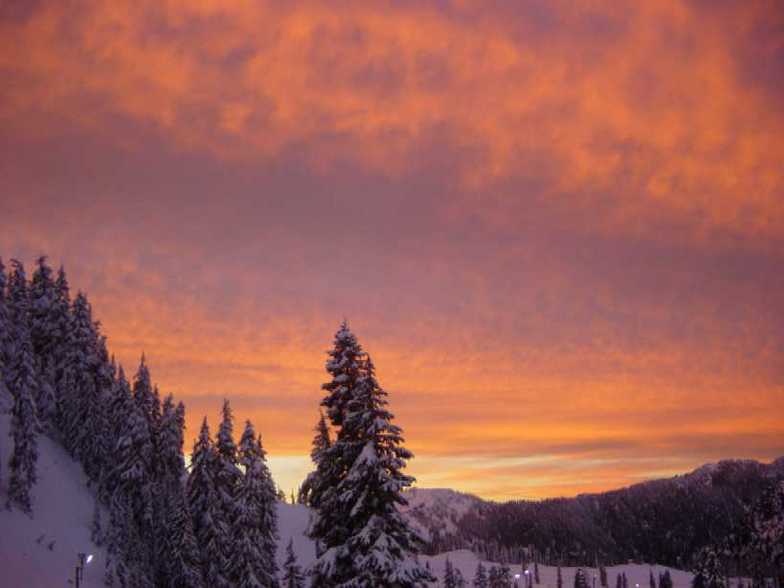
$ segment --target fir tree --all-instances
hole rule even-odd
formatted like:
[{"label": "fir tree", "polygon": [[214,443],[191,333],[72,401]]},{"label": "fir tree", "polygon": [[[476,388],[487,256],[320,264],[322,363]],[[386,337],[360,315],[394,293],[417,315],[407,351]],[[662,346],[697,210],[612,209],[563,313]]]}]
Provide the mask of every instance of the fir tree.
[{"label": "fir tree", "polygon": [[10,327],[6,304],[6,278],[5,267],[0,257],[0,412],[2,412],[11,405],[11,401],[10,394],[6,385],[6,381],[7,373],[6,369],[7,361],[7,350],[9,339],[9,331]]},{"label": "fir tree", "polygon": [[665,570],[665,572],[660,572],[659,575],[658,582],[659,588],[672,588],[672,581],[668,570]]},{"label": "fir tree", "polygon": [[540,578],[539,573],[538,562],[534,561],[534,580],[536,584],[540,584]]},{"label": "fir tree", "polygon": [[616,578],[616,588],[623,588],[623,581],[622,574],[619,573]]},{"label": "fir tree", "polygon": [[424,585],[433,578],[415,558],[421,544],[421,538],[410,529],[397,507],[407,504],[401,492],[413,482],[413,478],[401,473],[406,461],[413,455],[402,446],[403,440],[400,428],[392,424],[392,415],[386,408],[386,394],[375,379],[374,368],[369,358],[358,353],[359,345],[344,323],[336,336],[336,345],[327,368],[334,377],[333,382],[324,386],[331,394],[323,401],[334,426],[339,426],[336,441],[321,457],[329,463],[336,484],[330,483],[322,496],[310,529],[310,536],[320,543],[319,556],[312,569],[320,585],[331,586],[347,583],[385,587],[415,587]]},{"label": "fir tree", "polygon": [[563,584],[562,573],[560,563],[557,567],[557,575],[556,584],[557,588],[563,588]]},{"label": "fir tree", "polygon": [[600,583],[603,588],[607,588],[608,586],[608,580],[606,567],[603,564],[599,566],[600,582]]},{"label": "fir tree", "polygon": [[584,570],[581,568],[577,568],[575,575],[574,584],[574,588],[588,588],[588,585]]},{"label": "fir tree", "polygon": [[320,418],[315,429],[315,435],[312,442],[311,459],[316,469],[308,475],[300,488],[299,501],[301,504],[305,504],[313,508],[318,508],[320,498],[328,482],[330,481],[328,469],[331,464],[327,460],[323,460],[322,457],[332,444],[327,423],[324,416],[321,412]]},{"label": "fir tree", "polygon": [[205,583],[211,588],[226,588],[230,586],[228,578],[228,559],[223,548],[229,534],[229,527],[224,517],[215,483],[217,464],[216,452],[211,439],[207,422],[205,417],[191,456],[191,470],[187,485],[187,499],[195,536],[201,553]]},{"label": "fir tree", "polygon": [[305,588],[305,579],[300,567],[297,562],[293,547],[293,539],[290,539],[286,549],[286,557],[283,568],[284,575],[281,588]]},{"label": "fir tree", "polygon": [[489,588],[488,583],[487,573],[484,566],[480,561],[477,566],[473,581],[473,588]]},{"label": "fir tree", "polygon": [[239,447],[240,463],[245,471],[236,494],[237,500],[235,523],[232,528],[233,536],[231,566],[231,577],[233,585],[243,588],[272,588],[278,586],[276,557],[277,535],[277,520],[275,487],[265,461],[265,455],[260,438],[256,437],[252,424],[248,420]]},{"label": "fir tree", "polygon": [[64,269],[61,265],[55,283],[55,298],[52,308],[52,321],[55,325],[57,340],[54,361],[55,372],[54,377],[55,407],[55,420],[61,435],[66,429],[66,420],[65,415],[67,411],[64,405],[71,399],[66,396],[74,380],[72,372],[72,355],[71,304],[69,287]]},{"label": "fir tree", "polygon": [[454,580],[456,588],[466,588],[466,583],[465,579],[462,574],[461,570],[458,568],[453,568]]},{"label": "fir tree", "polygon": [[652,568],[649,572],[649,582],[650,588],[657,588],[656,581],[653,572]]},{"label": "fir tree", "polygon": [[31,499],[30,492],[36,481],[36,467],[38,455],[37,444],[37,420],[34,399],[37,394],[38,384],[34,369],[34,360],[29,328],[29,309],[26,279],[23,266],[19,261],[12,260],[12,272],[8,290],[8,337],[7,341],[5,375],[7,386],[13,400],[11,426],[11,434],[13,445],[9,466],[10,474],[8,490],[8,505],[15,504],[27,513],[31,513]]},{"label": "fir tree", "polygon": [[38,395],[34,398],[39,419],[43,423],[55,422],[56,416],[55,383],[57,364],[57,355],[60,351],[61,328],[56,305],[57,293],[51,269],[46,262],[46,256],[40,256],[37,261],[37,267],[33,274],[29,292],[30,304],[30,336],[39,380]]},{"label": "fir tree", "polygon": [[622,575],[622,580],[623,588],[629,588],[629,584],[627,574],[626,576],[625,571]]},{"label": "fir tree", "polygon": [[695,571],[695,582],[698,575],[704,583],[705,588],[725,588],[725,577],[722,568],[720,559],[714,548],[710,547],[705,547],[699,554],[697,560],[697,565]]}]

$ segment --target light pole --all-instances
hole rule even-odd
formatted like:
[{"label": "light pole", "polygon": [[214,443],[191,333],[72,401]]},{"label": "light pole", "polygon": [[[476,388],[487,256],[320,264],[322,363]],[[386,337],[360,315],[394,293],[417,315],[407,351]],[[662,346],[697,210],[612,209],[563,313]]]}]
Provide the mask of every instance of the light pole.
[{"label": "light pole", "polygon": [[75,588],[79,588],[84,575],[84,567],[91,562],[93,558],[93,554],[86,554],[81,552],[77,554],[78,558],[78,563],[75,569]]}]

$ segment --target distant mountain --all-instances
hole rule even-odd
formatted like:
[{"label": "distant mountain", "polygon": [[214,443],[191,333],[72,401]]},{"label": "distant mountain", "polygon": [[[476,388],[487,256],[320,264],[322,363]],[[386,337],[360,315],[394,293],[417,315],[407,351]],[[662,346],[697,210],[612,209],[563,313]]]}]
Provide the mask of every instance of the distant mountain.
[{"label": "distant mountain", "polygon": [[692,558],[703,546],[721,541],[737,532],[745,519],[745,511],[761,494],[764,488],[774,479],[784,479],[784,457],[769,464],[748,460],[727,460],[703,466],[685,475],[645,482],[615,491],[536,501],[490,502],[471,495],[440,489],[417,489],[410,492],[407,514],[429,540],[429,553],[468,548],[489,559],[517,561],[525,552],[530,556],[534,551],[545,561],[576,565],[593,563],[597,559],[605,563],[644,561],[688,568]]}]

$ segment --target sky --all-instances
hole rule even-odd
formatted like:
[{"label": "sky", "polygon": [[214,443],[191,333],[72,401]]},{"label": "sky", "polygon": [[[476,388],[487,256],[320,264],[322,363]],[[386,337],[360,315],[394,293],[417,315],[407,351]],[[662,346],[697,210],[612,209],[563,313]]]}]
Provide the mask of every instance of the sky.
[{"label": "sky", "polygon": [[114,354],[131,373],[144,352],[159,387],[187,403],[188,446],[204,414],[215,429],[223,397],[230,399],[239,423],[250,418],[262,433],[276,481],[288,492],[305,476],[329,347],[344,317],[373,359],[414,458],[408,466],[421,487],[449,487],[494,499],[570,496],[673,475],[722,458],[774,459],[784,454],[784,5],[772,1],[668,0],[627,3],[597,0],[330,2],[239,0],[7,1],[0,6],[0,256],[32,262],[40,253],[65,266],[73,289],[87,292]]}]

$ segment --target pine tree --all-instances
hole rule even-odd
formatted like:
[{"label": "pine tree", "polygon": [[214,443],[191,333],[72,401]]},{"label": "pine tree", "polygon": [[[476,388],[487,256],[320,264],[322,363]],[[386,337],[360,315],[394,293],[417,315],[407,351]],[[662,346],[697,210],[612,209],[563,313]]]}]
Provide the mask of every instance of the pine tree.
[{"label": "pine tree", "polygon": [[10,474],[8,490],[8,505],[15,504],[29,514],[32,510],[30,491],[36,482],[37,446],[37,422],[34,398],[37,394],[38,384],[34,368],[34,359],[29,327],[29,309],[26,279],[23,266],[19,261],[12,260],[12,272],[8,290],[8,340],[5,371],[6,383],[13,400],[11,426],[11,434],[13,445],[9,466]]},{"label": "pine tree", "polygon": [[443,578],[442,583],[443,588],[456,588],[456,581],[453,567],[448,557],[445,562],[445,569]]},{"label": "pine tree", "polygon": [[265,455],[260,438],[256,437],[252,424],[248,421],[242,436],[239,449],[240,463],[245,470],[236,493],[236,519],[232,527],[231,572],[230,576],[233,584],[242,588],[272,588],[278,586],[276,557],[277,533],[276,491],[265,460]]},{"label": "pine tree", "polygon": [[407,503],[401,492],[413,482],[413,478],[402,473],[405,462],[413,456],[404,447],[401,429],[391,423],[393,415],[386,409],[386,394],[377,383],[371,358],[361,354],[361,349],[344,322],[336,336],[335,346],[327,367],[334,380],[323,387],[330,393],[322,403],[327,409],[333,425],[339,428],[335,442],[320,458],[330,464],[330,482],[321,498],[309,531],[312,538],[319,542],[319,556],[312,569],[320,585],[333,586],[349,582],[359,585],[372,585],[381,588],[394,586],[403,588],[421,586],[432,580],[432,575],[415,558],[422,541],[409,527],[397,507]]},{"label": "pine tree", "polygon": [[139,367],[134,378],[133,389],[133,395],[142,412],[148,424],[149,429],[154,435],[157,431],[161,416],[161,410],[160,399],[157,390],[153,387],[149,370],[146,364],[146,359],[144,354],[142,354]]},{"label": "pine tree", "polygon": [[39,378],[38,396],[34,398],[40,423],[53,423],[56,417],[55,383],[57,364],[57,354],[60,350],[60,342],[61,336],[56,304],[57,295],[51,269],[46,262],[46,256],[40,256],[37,261],[37,267],[33,274],[29,292],[30,304],[30,337],[35,359],[36,370]]},{"label": "pine tree", "polygon": [[578,568],[575,573],[574,588],[588,588],[588,585],[584,570],[582,568]]},{"label": "pine tree", "polygon": [[312,442],[311,459],[316,469],[308,475],[300,488],[299,501],[301,504],[305,504],[313,508],[318,508],[320,498],[327,484],[330,480],[328,468],[331,464],[326,460],[321,459],[324,454],[332,445],[328,426],[324,417],[322,412],[320,418],[315,429],[315,435]]},{"label": "pine tree", "polygon": [[205,583],[211,588],[227,588],[231,585],[228,579],[228,560],[223,545],[229,534],[229,527],[224,516],[215,482],[217,463],[217,455],[210,436],[206,417],[202,425],[199,436],[193,448],[191,459],[191,470],[187,485],[188,506],[197,543],[200,549]]},{"label": "pine tree", "polygon": [[0,412],[4,412],[11,405],[12,401],[9,391],[6,384],[6,378],[8,374],[6,367],[8,362],[7,351],[9,340],[9,332],[10,326],[7,309],[6,296],[6,278],[5,267],[0,257]]},{"label": "pine tree", "polygon": [[534,561],[534,580],[536,584],[540,584],[540,578],[539,573],[538,562]]},{"label": "pine tree", "polygon": [[454,580],[456,588],[466,588],[466,583],[465,579],[462,574],[461,570],[458,567],[453,569],[454,576]]},{"label": "pine tree", "polygon": [[55,422],[61,434],[66,430],[65,403],[71,400],[66,396],[74,380],[72,372],[72,340],[73,334],[71,330],[71,304],[69,287],[64,269],[61,265],[55,284],[55,298],[52,308],[52,319],[57,339],[54,352],[54,361]]},{"label": "pine tree", "polygon": [[494,565],[489,568],[488,577],[488,584],[489,588],[499,588],[500,580],[500,569]]},{"label": "pine tree", "polygon": [[625,571],[622,575],[622,578],[623,588],[629,588],[629,584],[627,574],[626,576]]},{"label": "pine tree", "polygon": [[184,429],[184,405],[180,402],[176,407],[171,394],[164,399],[160,420],[158,446],[158,459],[159,467],[156,479],[156,518],[161,528],[161,537],[158,542],[160,550],[157,557],[158,577],[158,584],[181,587],[202,585],[200,565],[200,557],[190,518],[187,514],[186,502],[182,483],[185,472],[184,457],[182,452]]},{"label": "pine tree", "polygon": [[600,585],[604,588],[608,588],[608,580],[606,567],[603,564],[599,566],[600,581]]},{"label": "pine tree", "polygon": [[563,582],[562,575],[561,566],[560,563],[557,567],[557,580],[556,582],[557,588],[563,588]]},{"label": "pine tree", "polygon": [[649,582],[650,588],[657,588],[656,582],[652,569],[649,572]]},{"label": "pine tree", "polygon": [[616,578],[616,588],[623,588],[623,580],[622,575],[623,574],[619,573]]},{"label": "pine tree", "polygon": [[660,588],[673,588],[673,583],[671,575],[668,568],[664,573],[660,582]]},{"label": "pine tree", "polygon": [[281,588],[305,588],[305,578],[297,561],[293,546],[293,539],[290,539],[286,549],[286,558],[283,569],[284,573]]},{"label": "pine tree", "polygon": [[720,559],[715,549],[709,546],[702,549],[697,558],[697,565],[695,571],[695,582],[698,575],[704,583],[705,588],[725,588],[725,578]]},{"label": "pine tree", "polygon": [[477,566],[475,574],[473,581],[473,588],[488,588],[488,580],[486,571],[483,565],[480,560]]}]

